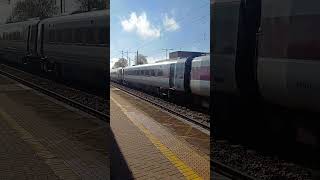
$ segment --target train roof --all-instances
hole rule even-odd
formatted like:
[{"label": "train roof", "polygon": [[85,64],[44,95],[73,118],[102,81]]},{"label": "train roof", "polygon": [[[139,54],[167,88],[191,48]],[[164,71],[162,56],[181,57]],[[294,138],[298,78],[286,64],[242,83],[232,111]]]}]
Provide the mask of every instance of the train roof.
[{"label": "train roof", "polygon": [[0,29],[4,30],[5,29],[10,29],[14,27],[18,27],[30,25],[36,24],[41,20],[29,20],[25,21],[13,23],[3,24],[0,25]]},{"label": "train roof", "polygon": [[117,67],[119,68],[110,69],[110,71],[116,71],[120,69],[124,69],[121,67]]},{"label": "train roof", "polygon": [[95,17],[99,17],[108,16],[110,12],[109,10],[97,10],[99,11],[95,11],[80,13],[67,15],[52,17],[42,20],[42,23],[49,22],[54,22],[58,21],[61,22],[65,21],[68,22],[81,19],[85,19]]},{"label": "train roof", "polygon": [[156,63],[148,64],[139,65],[135,66],[126,67],[123,69],[133,69],[143,67],[149,67],[162,65],[166,65],[176,63],[178,62],[178,60],[174,60],[172,61],[168,61]]},{"label": "train roof", "polygon": [[210,55],[204,55],[206,56],[201,56],[195,57],[193,61],[201,61],[205,60],[205,61],[209,60],[210,62]]}]

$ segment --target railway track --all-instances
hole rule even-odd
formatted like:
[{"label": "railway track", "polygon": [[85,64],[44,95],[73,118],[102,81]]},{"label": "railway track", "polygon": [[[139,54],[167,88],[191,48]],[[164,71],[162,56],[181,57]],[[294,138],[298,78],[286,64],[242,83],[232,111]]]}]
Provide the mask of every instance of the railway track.
[{"label": "railway track", "polygon": [[107,101],[101,99],[101,98],[65,86],[58,84],[47,79],[42,78],[20,70],[0,63],[0,74],[16,81],[24,85],[56,99],[78,109],[79,109],[97,118],[106,122],[110,122],[108,105]]},{"label": "railway track", "polygon": [[210,116],[202,113],[190,110],[185,107],[179,106],[148,94],[144,93],[140,91],[129,88],[112,82],[110,85],[119,89],[127,93],[145,101],[168,112],[174,115],[184,119],[197,125],[205,129],[210,130]]},{"label": "railway track", "polygon": [[258,180],[258,178],[253,177],[238,170],[224,164],[218,161],[213,160],[209,160],[211,161],[210,167],[212,172],[215,172],[230,179],[235,180]]}]

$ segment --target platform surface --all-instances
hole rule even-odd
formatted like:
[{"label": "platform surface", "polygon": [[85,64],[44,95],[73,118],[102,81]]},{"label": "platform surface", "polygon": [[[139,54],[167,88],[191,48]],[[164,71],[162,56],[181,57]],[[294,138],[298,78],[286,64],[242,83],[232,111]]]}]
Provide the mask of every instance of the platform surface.
[{"label": "platform surface", "polygon": [[[118,179],[210,179],[210,163],[209,149],[210,145],[208,144],[210,135],[206,134],[183,122],[178,122],[176,117],[171,117],[166,113],[145,104],[138,99],[124,94],[115,88],[111,88],[110,102],[111,109],[110,114],[111,116],[110,123],[115,142],[112,147],[112,158],[121,156],[120,160],[111,159],[111,174],[113,178]],[[189,138],[194,138],[194,141],[188,141]]]},{"label": "platform surface", "polygon": [[109,136],[110,129],[109,124],[103,122],[87,114],[55,100],[47,96],[37,92],[18,83],[0,75],[0,161],[0,179],[91,179],[110,179],[110,165]]}]

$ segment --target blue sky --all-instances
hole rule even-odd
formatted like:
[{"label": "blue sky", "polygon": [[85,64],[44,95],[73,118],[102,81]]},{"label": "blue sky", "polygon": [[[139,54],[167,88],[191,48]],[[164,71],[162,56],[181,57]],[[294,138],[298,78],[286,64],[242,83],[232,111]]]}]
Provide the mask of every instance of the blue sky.
[{"label": "blue sky", "polygon": [[[111,0],[110,35],[110,49],[111,67],[116,60],[122,57],[121,51],[129,51],[129,57],[133,60],[136,51],[147,56],[148,62],[151,63],[157,60],[165,59],[166,55],[162,48],[171,48],[175,51],[179,50],[196,51],[209,52],[210,46],[210,0],[125,0]],[[126,57],[127,53],[124,53],[124,57]]]}]

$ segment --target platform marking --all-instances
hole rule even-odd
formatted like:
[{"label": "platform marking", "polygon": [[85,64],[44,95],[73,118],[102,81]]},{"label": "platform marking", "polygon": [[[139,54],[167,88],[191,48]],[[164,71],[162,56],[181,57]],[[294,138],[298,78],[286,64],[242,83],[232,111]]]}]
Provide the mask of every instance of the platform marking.
[{"label": "platform marking", "polygon": [[53,170],[54,174],[58,176],[61,179],[79,179],[79,176],[66,165],[65,162],[53,154],[47,149],[34,137],[26,130],[22,127],[8,114],[2,110],[0,108],[0,116],[2,116],[5,121],[19,134],[22,140],[29,144],[36,153],[40,158],[44,159],[44,162]]},{"label": "platform marking", "polygon": [[163,144],[162,144],[160,140],[153,135],[148,129],[141,124],[138,123],[133,120],[128,113],[128,112],[118,101],[111,97],[110,98],[123,112],[132,123],[142,131],[145,135],[152,143],[168,160],[184,175],[186,179],[196,179],[198,180],[203,179],[190,167],[181,160],[168,148]]}]

